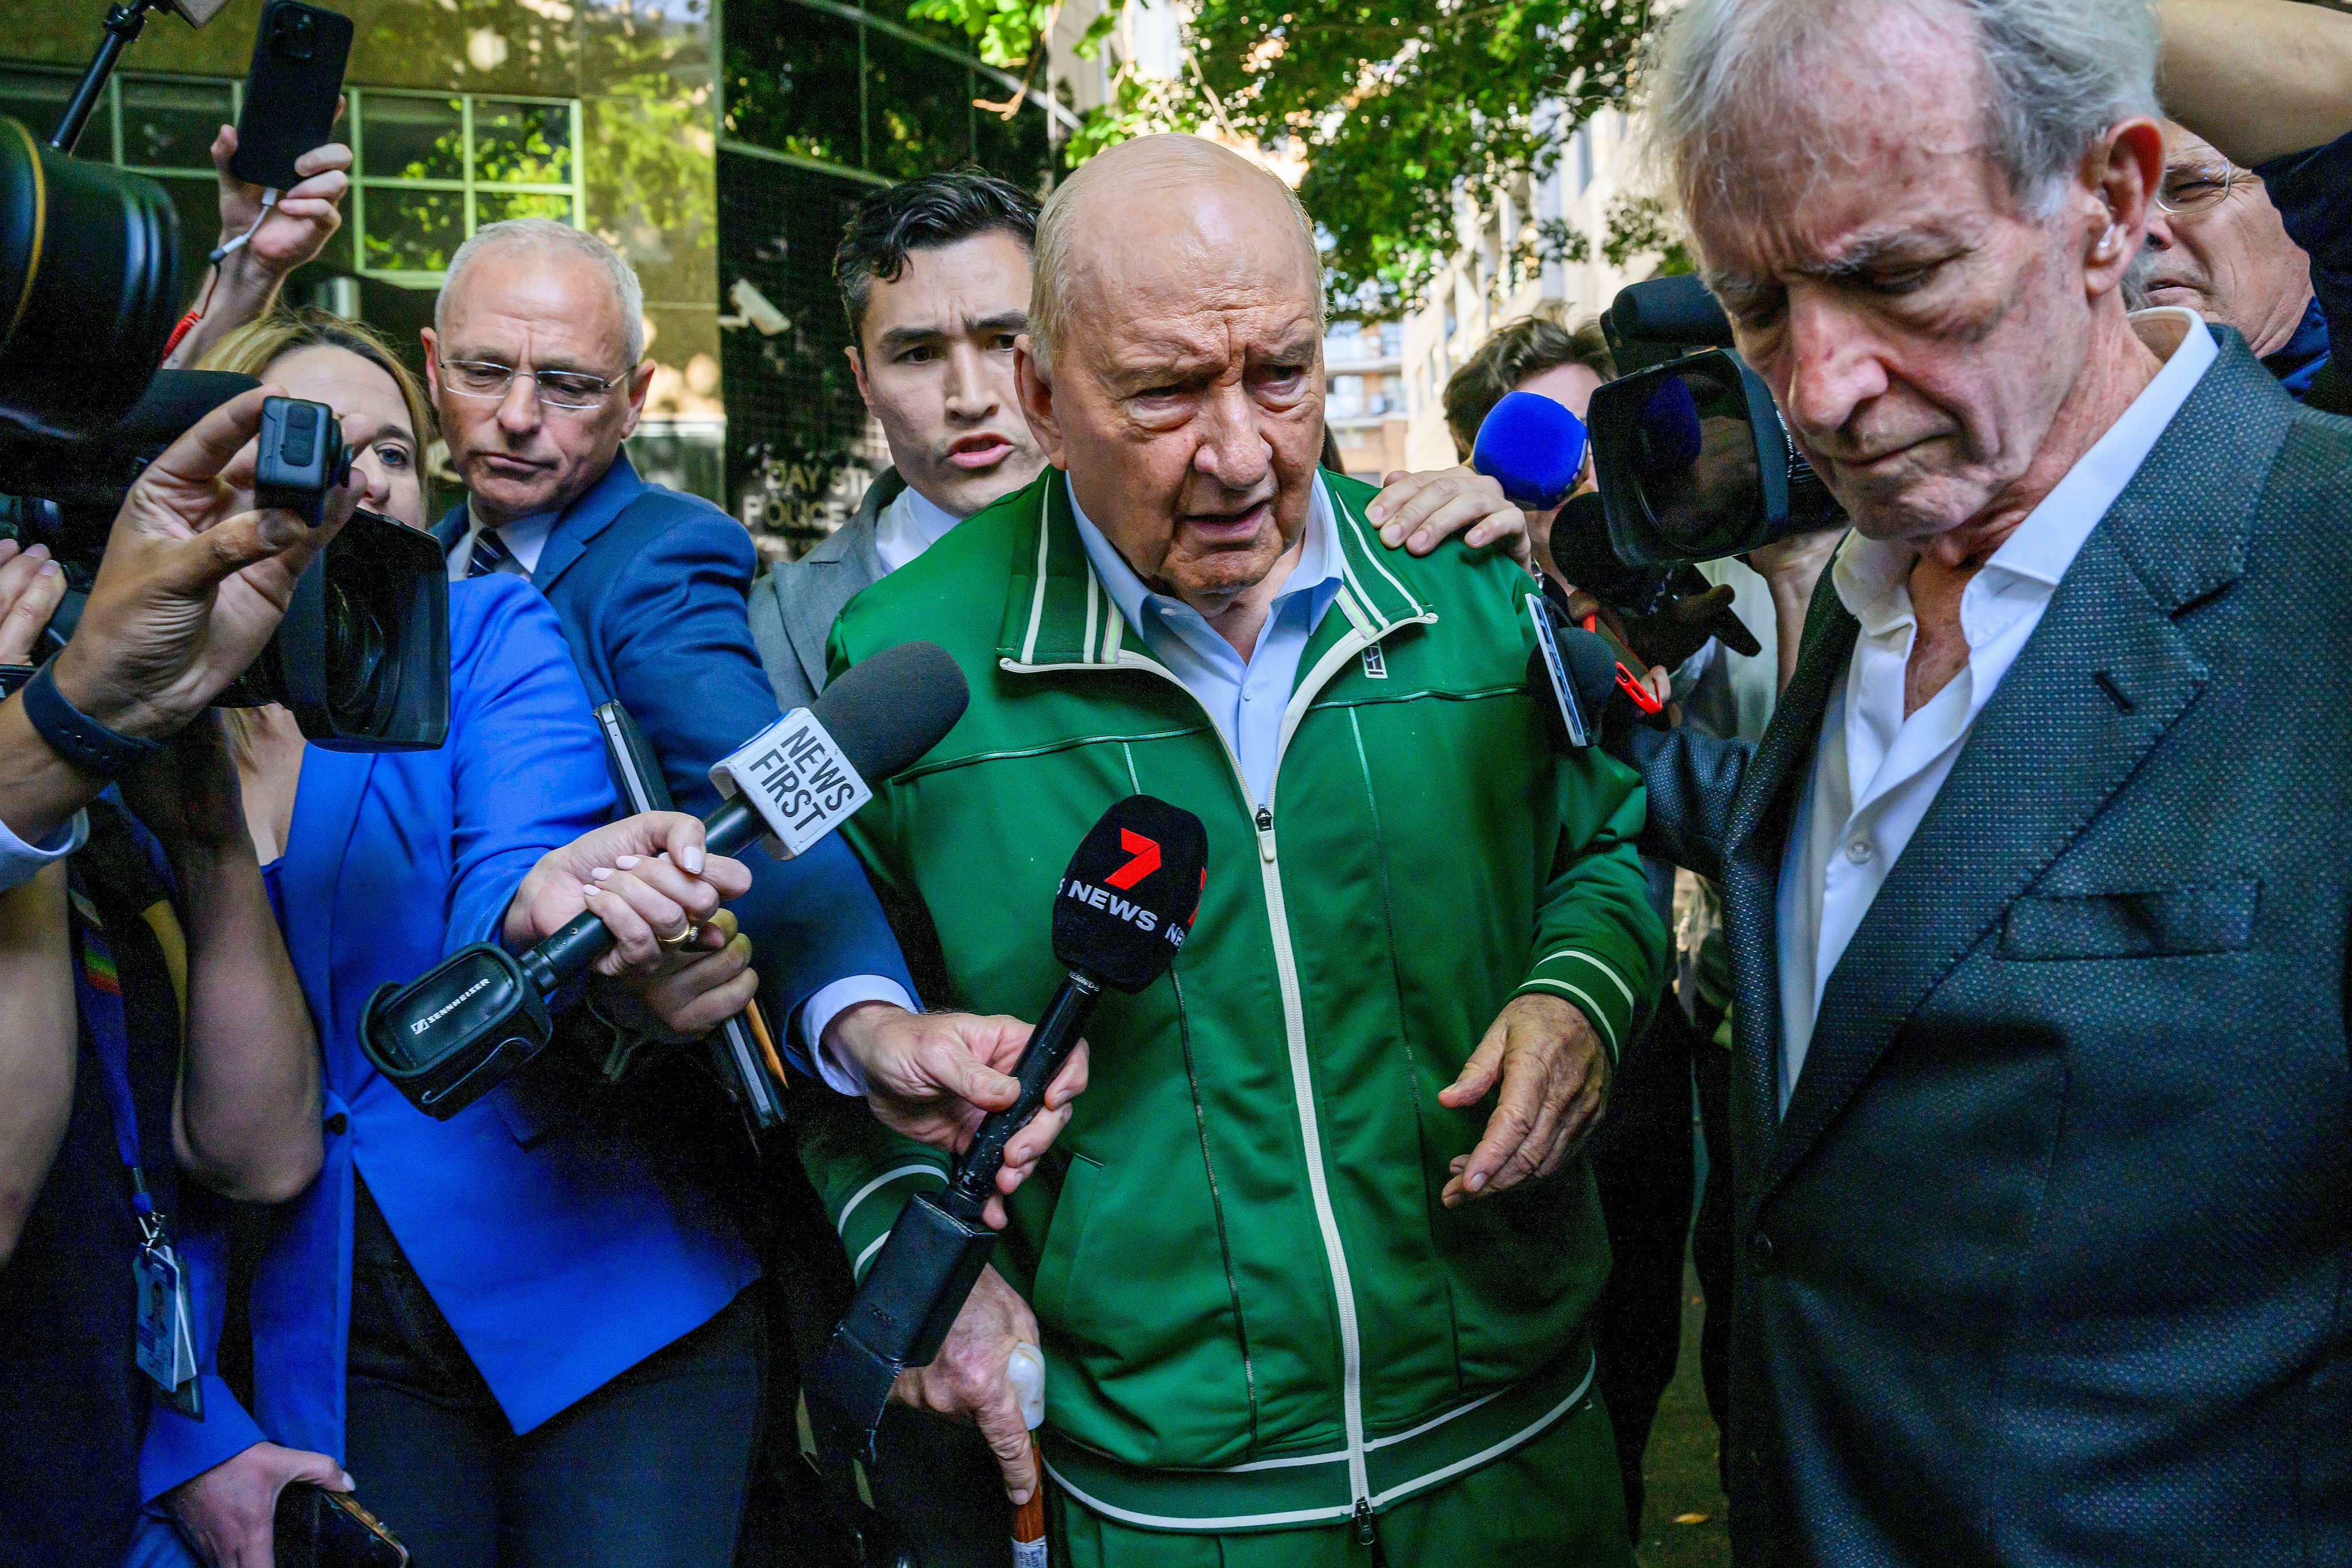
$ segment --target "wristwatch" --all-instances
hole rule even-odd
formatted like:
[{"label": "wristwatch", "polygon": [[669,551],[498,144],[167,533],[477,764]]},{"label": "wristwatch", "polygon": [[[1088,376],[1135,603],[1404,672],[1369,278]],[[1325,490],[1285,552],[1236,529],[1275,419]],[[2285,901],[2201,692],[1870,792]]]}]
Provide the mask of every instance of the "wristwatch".
[{"label": "wristwatch", "polygon": [[22,690],[26,718],[53,751],[78,770],[110,780],[132,770],[165,749],[160,741],[121,734],[77,710],[56,687],[53,659],[44,664]]}]

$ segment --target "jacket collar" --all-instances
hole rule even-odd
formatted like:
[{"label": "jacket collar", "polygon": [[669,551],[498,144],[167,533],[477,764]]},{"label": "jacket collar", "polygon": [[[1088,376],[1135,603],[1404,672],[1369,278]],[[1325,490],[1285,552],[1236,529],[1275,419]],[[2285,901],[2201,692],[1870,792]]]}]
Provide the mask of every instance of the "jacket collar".
[{"label": "jacket collar", "polygon": [[869,565],[872,579],[885,575],[875,542],[880,512],[908,486],[894,467],[886,468],[872,480],[853,517],[799,558],[799,563],[823,565],[858,562]]},{"label": "jacket collar", "polygon": [[[1018,496],[1035,521],[1023,537],[1006,598],[998,648],[1002,667],[1018,672],[1067,667],[1154,663],[1139,647],[1126,644],[1126,623],[1086,554],[1072,512],[1063,472],[1051,467]],[[1400,625],[1433,619],[1433,614],[1390,569],[1358,503],[1328,482],[1341,582],[1334,604],[1349,626],[1375,640]]]},{"label": "jacket collar", "polygon": [[[543,593],[586,552],[587,545],[648,487],[635,470],[625,449],[621,450],[603,476],[562,512],[553,525],[530,581]],[[454,549],[469,526],[466,501],[460,500],[431,530],[445,553]]]},{"label": "jacket collar", "polygon": [[[2175,617],[2223,591],[2242,574],[2264,484],[2296,410],[2232,331],[2217,330],[2222,352],[2079,552],[2036,632],[1978,719],[1952,771],[1824,987],[1816,1035],[1749,1201],[1759,1204],[1799,1164],[1927,997],[2093,820],[2203,692],[2210,671]],[[1825,679],[1842,665],[1814,655],[1853,643],[1853,621],[1841,608],[1837,617],[1814,616],[1786,718],[1817,731]],[[1757,779],[1759,795],[1784,795],[1797,770],[1790,764]],[[1778,715],[1757,760],[1762,763],[1783,728]],[[1778,1051],[1777,1027],[1751,1035]]]}]

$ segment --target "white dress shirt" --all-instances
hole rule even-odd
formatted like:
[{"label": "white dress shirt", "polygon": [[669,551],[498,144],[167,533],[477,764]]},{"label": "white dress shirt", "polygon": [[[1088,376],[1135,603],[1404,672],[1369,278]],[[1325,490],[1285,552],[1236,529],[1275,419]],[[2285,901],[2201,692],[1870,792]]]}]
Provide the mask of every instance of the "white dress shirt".
[{"label": "white dress shirt", "polygon": [[80,848],[87,839],[87,814],[79,810],[41,844],[30,844],[21,838],[5,820],[0,820],[0,893],[5,893],[29,881],[50,864]]},{"label": "white dress shirt", "polygon": [[877,517],[876,548],[887,572],[895,572],[915,559],[962,521],[908,485],[881,510]]},{"label": "white dress shirt", "polygon": [[2218,350],[2200,319],[2183,308],[2136,313],[2134,330],[2166,362],[2158,374],[1967,584],[1958,610],[1969,661],[1931,700],[1906,718],[1906,674],[1917,626],[1906,584],[1916,552],[1907,545],[1850,535],[1829,571],[1835,592],[1861,626],[1852,658],[1828,694],[1813,764],[1792,818],[1776,892],[1782,1041],[1779,1100],[1784,1112],[1804,1062],[1827,981],[1955,763],[1974,723],[2033,633],[2066,571],[2216,357]]},{"label": "white dress shirt", "polygon": [[[532,575],[553,527],[563,512],[560,509],[526,517],[496,528],[500,540],[527,581]],[[450,581],[463,581],[467,577],[477,539],[494,525],[488,524],[468,502],[468,530],[448,554]]]},{"label": "white dress shirt", "polygon": [[1071,490],[1071,508],[1086,552],[1103,585],[1143,645],[1195,696],[1232,748],[1255,804],[1269,805],[1277,767],[1283,714],[1295,689],[1300,658],[1342,583],[1339,548],[1329,499],[1319,473],[1314,479],[1299,558],[1270,605],[1267,617],[1246,660],[1199,612],[1177,598],[1150,591],[1084,512]]}]

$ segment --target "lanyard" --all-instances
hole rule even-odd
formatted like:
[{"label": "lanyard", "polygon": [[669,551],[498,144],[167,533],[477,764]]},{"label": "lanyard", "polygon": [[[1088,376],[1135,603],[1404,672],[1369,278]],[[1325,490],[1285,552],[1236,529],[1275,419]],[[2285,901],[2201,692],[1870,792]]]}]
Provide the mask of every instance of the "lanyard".
[{"label": "lanyard", "polygon": [[133,1211],[150,1245],[162,1234],[162,1225],[146,1187],[142,1168],[137,1114],[130,1079],[128,1033],[118,967],[98,911],[78,881],[69,893],[76,915],[75,934],[79,956],[74,973],[79,1013],[89,1027],[94,1051],[99,1059],[119,1155],[131,1181]]}]

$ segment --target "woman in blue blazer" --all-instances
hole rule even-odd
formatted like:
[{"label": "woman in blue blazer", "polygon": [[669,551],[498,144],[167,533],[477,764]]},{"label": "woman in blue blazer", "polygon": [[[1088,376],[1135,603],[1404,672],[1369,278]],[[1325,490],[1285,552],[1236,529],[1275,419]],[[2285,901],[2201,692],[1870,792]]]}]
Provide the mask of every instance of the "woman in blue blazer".
[{"label": "woman in blue blazer", "polygon": [[[740,941],[698,921],[750,881],[743,867],[715,856],[702,868],[698,824],[667,814],[602,827],[614,804],[600,741],[554,614],[523,580],[495,574],[450,586],[451,725],[445,746],[424,753],[343,753],[305,747],[282,712],[241,727],[245,807],[265,861],[280,924],[318,1028],[325,1060],[325,1168],[305,1197],[273,1215],[250,1293],[255,1398],[249,1414],[210,1378],[201,1423],[161,1413],[150,1427],[142,1484],[209,1563],[268,1562],[267,1511],[289,1476],[341,1484],[341,1465],[425,1563],[723,1565],[730,1557],[759,1420],[759,1319],[738,1297],[758,1274],[750,1248],[677,1151],[639,1131],[621,1105],[586,1100],[544,1074],[512,1080],[444,1123],[417,1111],[368,1064],[356,1041],[360,1008],[378,984],[408,981],[452,951],[484,939],[524,946],[588,905],[624,938],[604,967],[667,965],[661,1016],[689,1029],[740,1009],[755,984]],[[374,510],[422,525],[415,465],[423,403],[405,370],[365,331],[325,317],[258,323],[224,343],[213,360],[338,408]],[[192,1265],[205,1279],[200,1332],[216,1337],[224,1299],[219,1233],[191,1238]],[[661,960],[656,935],[683,925],[718,950]],[[148,1531],[153,1560],[169,1555],[169,1538]]]}]

